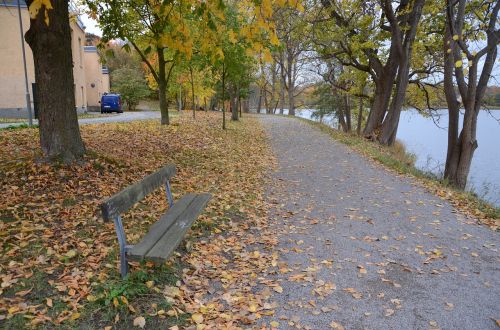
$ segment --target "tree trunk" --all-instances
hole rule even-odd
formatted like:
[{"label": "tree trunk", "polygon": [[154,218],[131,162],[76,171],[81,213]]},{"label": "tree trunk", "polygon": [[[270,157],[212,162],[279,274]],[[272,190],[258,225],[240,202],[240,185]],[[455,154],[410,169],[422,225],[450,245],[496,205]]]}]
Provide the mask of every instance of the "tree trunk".
[{"label": "tree trunk", "polygon": [[191,66],[190,67],[190,72],[191,82],[192,100],[192,112],[193,120],[195,117],[195,110],[196,112],[195,105],[195,98],[194,87],[193,70]]},{"label": "tree trunk", "polygon": [[[454,186],[460,189],[465,189],[470,168],[474,153],[478,145],[476,137],[477,131],[477,119],[488,82],[490,78],[497,57],[498,35],[500,31],[496,28],[498,14],[500,10],[500,2],[496,1],[489,16],[489,21],[485,30],[487,38],[487,45],[474,55],[467,54],[470,63],[467,80],[465,78],[462,66],[454,67],[455,61],[461,59],[464,45],[459,47],[458,42],[452,38],[452,34],[462,35],[462,30],[465,20],[465,15],[467,2],[463,0],[454,2],[447,1],[445,40],[444,87],[449,110],[449,125],[447,158],[445,168],[445,178]],[[458,137],[459,107],[453,79],[454,77],[463,101],[463,106],[465,110],[462,129]],[[486,54],[482,67],[481,75],[478,80],[478,64]],[[453,26],[454,31],[450,32]]]},{"label": "tree trunk", "polygon": [[258,102],[257,107],[257,113],[261,114],[262,100],[262,90],[259,86]]},{"label": "tree trunk", "polygon": [[169,118],[167,97],[166,88],[167,88],[166,73],[166,62],[164,56],[164,49],[159,47],[157,51],[159,68],[158,75],[159,101],[161,117],[161,125],[169,125]]},{"label": "tree trunk", "polygon": [[396,139],[397,130],[399,123],[400,115],[404,102],[407,89],[409,82],[409,77],[410,65],[414,41],[416,36],[417,30],[425,0],[415,0],[408,22],[409,29],[406,33],[400,52],[397,78],[396,85],[396,90],[392,100],[390,108],[382,126],[382,130],[379,138],[379,142],[384,145],[393,145]]},{"label": "tree trunk", "polygon": [[238,101],[239,115],[241,119],[242,117],[242,107],[241,96],[239,96],[239,91],[238,94]]},{"label": "tree trunk", "polygon": [[289,107],[288,105],[289,110],[288,114],[292,116],[295,116],[295,112],[294,93],[294,85],[295,83],[293,77],[293,57],[290,55],[287,62],[288,70],[288,93]]},{"label": "tree trunk", "polygon": [[346,124],[347,132],[351,132],[352,131],[352,127],[351,112],[349,95],[345,93],[344,98],[345,112]]},{"label": "tree trunk", "polygon": [[267,92],[264,88],[264,104],[266,109],[266,113],[269,114],[270,112],[269,104],[268,103]]},{"label": "tree trunk", "polygon": [[376,132],[381,125],[389,104],[394,79],[396,70],[385,73],[381,75],[381,78],[374,80],[375,86],[375,90],[373,102],[367,119],[363,133],[364,136],[373,140],[376,136]]},{"label": "tree trunk", "polygon": [[356,131],[358,136],[361,135],[361,131],[363,115],[363,99],[361,96],[359,99],[359,109],[357,121],[357,129]]},{"label": "tree trunk", "polygon": [[278,112],[282,115],[284,114],[285,100],[285,80],[283,76],[282,76],[280,88],[280,112]]},{"label": "tree trunk", "polygon": [[226,122],[225,103],[225,76],[226,72],[225,71],[225,66],[223,62],[222,82],[222,104],[223,122],[222,127],[224,131],[226,128]]},{"label": "tree trunk", "polygon": [[395,141],[402,107],[404,101],[409,79],[409,59],[407,54],[404,54],[400,65],[397,79],[396,90],[392,100],[390,108],[381,128],[381,132],[378,140],[383,145],[393,145]]},{"label": "tree trunk", "polygon": [[[43,5],[35,19],[30,19],[30,28],[26,33],[25,38],[33,53],[36,83],[38,95],[40,143],[44,155],[50,159],[60,158],[67,163],[81,158],[86,151],[80,134],[75,106],[75,89],[74,84],[70,27],[69,23],[68,2],[64,1],[52,1],[53,9],[48,10],[49,25],[45,24],[45,14]],[[32,1],[27,1],[27,6],[31,5]]]},{"label": "tree trunk", "polygon": [[238,111],[239,102],[238,101],[238,89],[233,86],[234,87],[230,88],[230,98],[231,116],[231,120],[233,121],[237,121],[239,120]]}]

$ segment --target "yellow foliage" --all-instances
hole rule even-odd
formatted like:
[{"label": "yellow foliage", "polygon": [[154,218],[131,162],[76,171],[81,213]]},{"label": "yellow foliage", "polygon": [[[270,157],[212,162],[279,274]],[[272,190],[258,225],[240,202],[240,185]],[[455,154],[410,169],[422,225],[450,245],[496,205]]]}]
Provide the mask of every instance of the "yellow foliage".
[{"label": "yellow foliage", "polygon": [[45,13],[44,11],[45,18],[45,20],[44,18],[46,24],[49,25],[48,9],[49,10],[53,9],[53,8],[50,1],[51,0],[34,0],[29,7],[29,12],[31,19],[35,19],[37,16],[39,12],[43,5],[45,8]]},{"label": "yellow foliage", "polygon": [[266,62],[270,63],[274,60],[273,59],[271,52],[267,48],[263,50],[263,60]]}]

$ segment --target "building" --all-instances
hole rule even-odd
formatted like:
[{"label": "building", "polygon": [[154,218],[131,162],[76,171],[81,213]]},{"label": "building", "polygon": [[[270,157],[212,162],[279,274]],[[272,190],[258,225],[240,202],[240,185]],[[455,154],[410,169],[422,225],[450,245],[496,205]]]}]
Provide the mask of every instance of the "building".
[{"label": "building", "polygon": [[[0,50],[0,117],[13,118],[27,118],[24,71],[17,5],[17,0],[1,0],[0,5]],[[91,94],[91,104],[88,103],[89,97],[87,87],[87,64],[94,70],[96,65],[100,66],[99,59],[94,57],[95,64],[85,58],[84,45],[86,40],[85,33],[85,27],[80,19],[70,21],[72,44],[73,69],[76,111],[81,112],[86,112],[89,105],[94,105],[94,90]],[[23,39],[26,55],[28,79],[32,104],[34,109],[33,88],[35,81],[33,56],[30,47]],[[28,10],[25,1],[21,1],[21,12],[24,34],[29,28],[30,22]],[[102,83],[98,93],[109,92],[109,77],[105,79],[101,77]],[[90,72],[89,76],[94,77],[94,73]],[[101,75],[106,74],[101,71]]]},{"label": "building", "polygon": [[100,63],[100,57],[95,46],[84,46],[84,51],[85,73],[87,97],[87,106],[89,111],[98,111],[100,108],[100,100],[102,95],[109,92],[110,88],[110,82],[108,68]]}]

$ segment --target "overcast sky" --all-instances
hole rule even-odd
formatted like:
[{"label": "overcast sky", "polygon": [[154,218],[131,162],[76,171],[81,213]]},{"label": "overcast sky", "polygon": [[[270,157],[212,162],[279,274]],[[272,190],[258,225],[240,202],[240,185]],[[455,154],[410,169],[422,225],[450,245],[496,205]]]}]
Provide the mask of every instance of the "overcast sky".
[{"label": "overcast sky", "polygon": [[86,32],[87,32],[100,36],[102,36],[102,32],[97,26],[97,22],[92,19],[85,14],[83,14],[79,16],[81,20],[82,21],[86,28]]}]

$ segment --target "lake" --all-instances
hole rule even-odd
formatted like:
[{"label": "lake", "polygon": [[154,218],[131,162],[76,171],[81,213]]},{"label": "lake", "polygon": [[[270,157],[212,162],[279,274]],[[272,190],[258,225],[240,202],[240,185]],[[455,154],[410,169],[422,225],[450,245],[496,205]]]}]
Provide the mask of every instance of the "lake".
[{"label": "lake", "polygon": [[[416,155],[416,167],[423,170],[442,176],[446,157],[447,143],[447,131],[448,119],[447,110],[438,110],[433,118],[423,116],[415,110],[402,111],[397,137],[406,147],[407,151]],[[479,196],[496,206],[500,206],[500,110],[489,111],[481,111],[478,116],[478,126],[477,133],[478,147],[475,152],[468,180],[467,189],[474,192]],[[297,116],[311,120],[314,110],[305,109],[296,112]],[[327,117],[322,121],[334,128],[337,124],[335,118]]]}]

